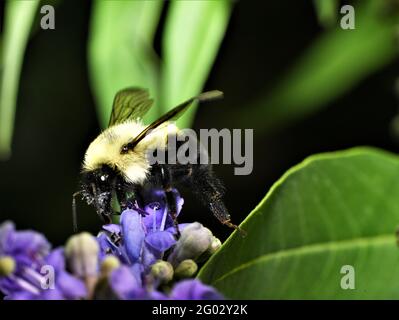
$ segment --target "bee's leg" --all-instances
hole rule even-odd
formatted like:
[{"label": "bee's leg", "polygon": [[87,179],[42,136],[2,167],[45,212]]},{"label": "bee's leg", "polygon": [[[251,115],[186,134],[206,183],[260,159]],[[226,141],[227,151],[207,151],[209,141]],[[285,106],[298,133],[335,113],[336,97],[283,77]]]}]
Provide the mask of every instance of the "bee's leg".
[{"label": "bee's leg", "polygon": [[113,222],[112,218],[113,214],[112,205],[111,207],[111,203],[112,199],[108,200],[106,205],[105,206],[105,210],[98,214],[100,215],[102,219],[105,224],[112,224]]},{"label": "bee's leg", "polygon": [[170,166],[174,181],[177,181],[190,187],[204,205],[208,207],[210,210],[220,222],[230,227],[239,228],[230,222],[230,215],[222,200],[224,193],[224,189],[223,185],[219,179],[213,175],[213,172],[210,165],[184,164],[175,164],[177,165]]},{"label": "bee's leg", "polygon": [[[191,188],[203,204],[209,208],[209,209],[220,222],[232,228],[238,229],[240,228],[231,222],[230,215],[222,200],[224,192],[224,187],[221,181],[214,175],[211,164],[202,162],[203,159],[209,158],[208,152],[205,148],[201,147],[197,149],[197,163],[177,164],[172,165],[173,179]],[[185,141],[181,141],[181,145],[185,143]],[[197,146],[201,146],[200,142]]]},{"label": "bee's leg", "polygon": [[101,214],[100,216],[104,223],[105,224],[111,224],[113,223],[112,218],[112,214]]},{"label": "bee's leg", "polygon": [[116,197],[120,207],[120,211],[119,216],[124,210],[128,209],[132,209],[135,208],[135,201],[140,201],[140,194],[138,191],[138,187],[132,184],[127,185],[125,182],[118,182],[116,185]]},{"label": "bee's leg", "polygon": [[122,243],[121,242],[122,239],[120,234],[115,232],[112,232],[110,235],[110,239],[113,243],[114,245],[118,246]]},{"label": "bee's leg", "polygon": [[224,187],[222,183],[213,173],[212,168],[210,164],[202,164],[198,165],[191,165],[191,179],[190,184],[194,186],[193,190],[201,201],[205,204],[214,215],[221,223],[238,230],[243,236],[246,233],[236,225],[231,222],[231,218],[229,213],[222,199],[224,194]]},{"label": "bee's leg", "polygon": [[120,213],[124,211],[125,210],[134,208],[134,202],[126,197],[119,198],[119,196],[118,195],[118,200],[120,208]]},{"label": "bee's leg", "polygon": [[166,200],[169,213],[171,216],[173,220],[174,224],[176,230],[177,238],[180,238],[180,231],[178,226],[177,217],[176,198],[174,192],[173,194],[172,185],[172,176],[170,168],[167,166],[160,165],[162,166],[159,166],[161,181],[162,186],[165,192]]}]

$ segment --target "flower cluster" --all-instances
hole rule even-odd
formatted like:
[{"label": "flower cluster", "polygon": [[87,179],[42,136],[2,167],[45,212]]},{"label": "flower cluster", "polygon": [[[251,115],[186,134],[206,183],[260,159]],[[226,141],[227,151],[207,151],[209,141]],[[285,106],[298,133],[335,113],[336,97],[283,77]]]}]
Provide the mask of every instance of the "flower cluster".
[{"label": "flower cluster", "polygon": [[[86,297],[87,293],[85,286],[83,282],[66,271],[64,254],[61,248],[50,251],[50,245],[42,235],[36,232],[30,231],[16,231],[14,225],[10,222],[5,222],[0,227],[0,290],[6,295],[6,299],[77,299]],[[57,276],[57,278],[54,286],[47,282],[46,273],[47,266],[51,266]]]},{"label": "flower cluster", "polygon": [[[96,238],[85,232],[72,236],[63,247],[52,249],[50,244],[41,234],[31,231],[16,231],[12,222],[5,222],[0,227],[0,289],[5,295],[5,299],[222,299],[221,295],[212,287],[202,284],[199,280],[191,279],[197,271],[197,263],[205,260],[220,247],[220,241],[212,235],[211,231],[199,223],[175,224],[168,211],[165,194],[162,190],[152,190],[143,203],[134,205],[132,209],[125,210],[120,217],[120,224],[106,224]],[[184,201],[175,189],[177,214],[179,214]]]}]

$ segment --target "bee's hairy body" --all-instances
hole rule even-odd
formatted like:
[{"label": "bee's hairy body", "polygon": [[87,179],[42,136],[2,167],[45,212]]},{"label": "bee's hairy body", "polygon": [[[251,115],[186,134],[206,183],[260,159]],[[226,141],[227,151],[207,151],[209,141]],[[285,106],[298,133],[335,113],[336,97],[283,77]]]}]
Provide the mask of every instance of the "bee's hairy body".
[{"label": "bee's hairy body", "polygon": [[138,135],[146,126],[138,121],[127,121],[127,122],[110,127],[103,131],[89,146],[86,152],[83,164],[83,172],[90,172],[99,169],[105,165],[117,170],[122,174],[126,181],[135,184],[143,184],[148,177],[150,169],[150,165],[146,155],[149,150],[162,149],[166,149],[167,138],[168,134],[178,133],[177,127],[173,124],[169,123],[165,123],[162,128],[159,128],[139,144],[133,151],[126,154],[121,154],[121,150],[124,145],[129,142],[132,136]]}]

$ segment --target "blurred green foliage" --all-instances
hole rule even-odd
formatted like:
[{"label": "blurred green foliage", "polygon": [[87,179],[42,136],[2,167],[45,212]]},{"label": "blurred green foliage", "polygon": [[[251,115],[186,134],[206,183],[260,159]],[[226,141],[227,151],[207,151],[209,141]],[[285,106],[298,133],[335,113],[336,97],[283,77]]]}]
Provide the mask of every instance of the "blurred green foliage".
[{"label": "blurred green foliage", "polygon": [[313,0],[317,16],[320,24],[327,28],[327,27],[331,27],[338,24],[337,23],[338,11],[338,7],[339,1],[337,0]]},{"label": "blurred green foliage", "polygon": [[397,56],[398,48],[396,37],[398,28],[399,16],[398,10],[390,10],[390,1],[381,1],[365,0],[356,2],[355,17],[355,30],[343,30],[338,23],[335,28],[327,29],[294,64],[270,92],[265,93],[246,106],[247,115],[255,115],[244,118],[240,112],[233,116],[237,123],[242,123],[243,127],[250,126],[264,130],[268,130],[278,127],[291,121],[303,118],[315,112],[352,88],[369,75],[390,63]]},{"label": "blurred green foliage", "polygon": [[[169,9],[162,43],[163,49],[163,55],[161,81],[161,99],[163,112],[176,105],[200,93],[210,72],[227,27],[232,8],[232,1],[172,1]],[[177,123],[182,127],[190,127],[192,122],[195,111],[192,107]]]},{"label": "blurred green foliage", "polygon": [[90,36],[88,46],[88,59],[91,82],[96,103],[101,126],[106,127],[111,112],[112,102],[116,92],[126,87],[135,86],[147,88],[155,99],[156,104],[150,114],[151,118],[158,114],[158,81],[159,67],[156,55],[152,47],[161,12],[163,5],[163,1],[108,1],[98,0],[93,3],[93,9],[90,28]]},{"label": "blurred green foliage", "polygon": [[0,89],[0,158],[7,158],[11,153],[11,145],[19,82],[20,73],[22,67],[24,54],[34,18],[38,7],[39,1],[24,1],[8,0],[5,7],[5,15],[2,39],[1,54],[1,60],[0,64],[1,68]]},{"label": "blurred green foliage", "polygon": [[[162,58],[157,57],[153,49],[154,35],[159,22],[160,14],[164,4],[162,1],[115,1],[109,2],[98,0],[94,5],[89,46],[89,58],[91,78],[99,112],[99,116],[103,127],[107,124],[114,95],[119,89],[130,86],[149,88],[151,96],[155,98],[155,106],[144,120],[152,121],[177,104],[199,93],[202,89],[211,69],[228,24],[232,4],[229,0],[217,1],[171,1],[167,9],[165,27],[162,33]],[[194,110],[192,110],[179,121],[183,127],[190,126]]]}]

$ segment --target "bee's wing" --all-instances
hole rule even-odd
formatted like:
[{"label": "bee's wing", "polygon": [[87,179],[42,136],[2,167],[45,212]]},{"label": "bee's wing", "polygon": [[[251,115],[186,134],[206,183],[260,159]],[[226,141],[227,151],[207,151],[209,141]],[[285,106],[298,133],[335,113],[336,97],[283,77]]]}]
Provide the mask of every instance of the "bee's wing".
[{"label": "bee's wing", "polygon": [[144,89],[131,87],[132,88],[127,88],[120,91],[116,94],[114,100],[111,114],[108,126],[114,125],[118,123],[121,123],[129,119],[133,119],[142,118],[152,106],[153,100],[149,98],[149,94],[147,90]]},{"label": "bee's wing", "polygon": [[164,123],[168,121],[177,120],[189,107],[193,105],[194,102],[199,102],[208,101],[223,97],[223,92],[216,90],[205,92],[184,102],[171,110],[149,125],[138,135],[131,141],[127,144],[125,149],[126,151],[131,150],[142,140],[154,130],[158,127]]}]

